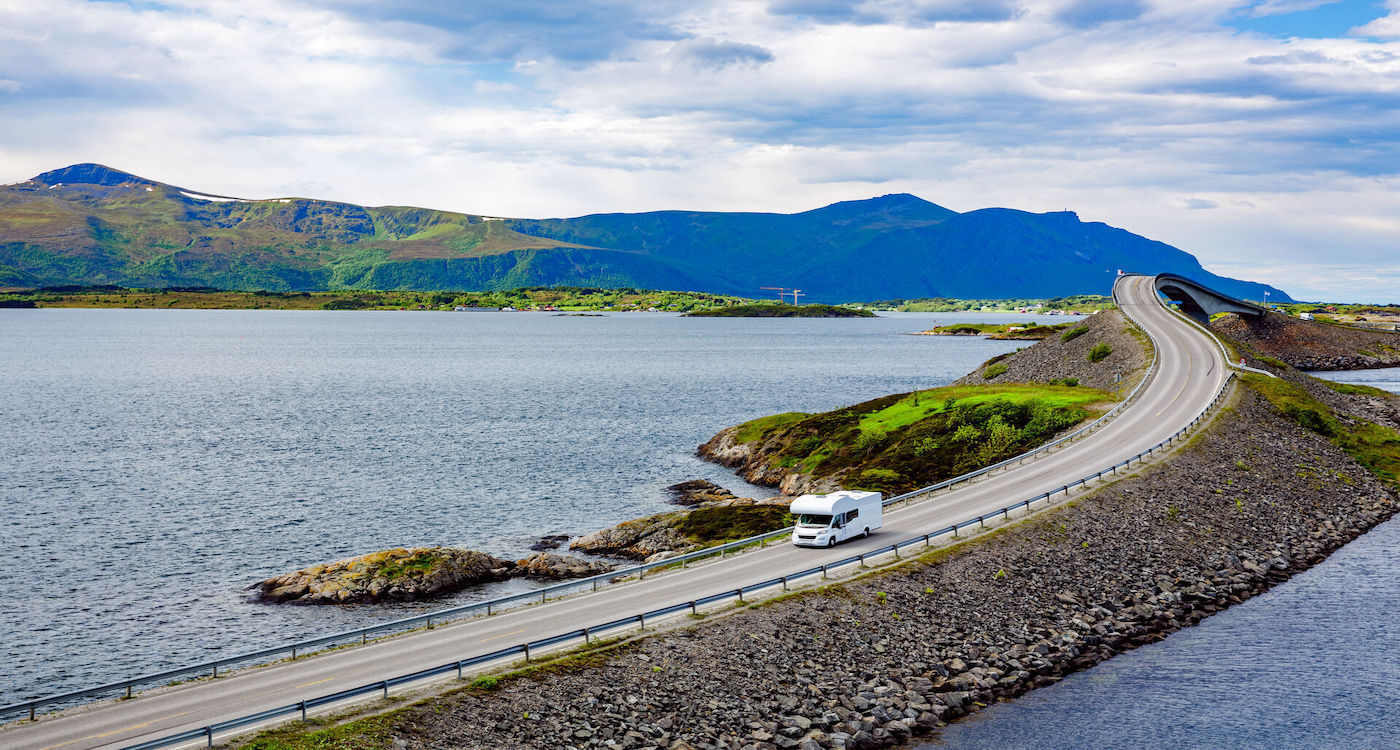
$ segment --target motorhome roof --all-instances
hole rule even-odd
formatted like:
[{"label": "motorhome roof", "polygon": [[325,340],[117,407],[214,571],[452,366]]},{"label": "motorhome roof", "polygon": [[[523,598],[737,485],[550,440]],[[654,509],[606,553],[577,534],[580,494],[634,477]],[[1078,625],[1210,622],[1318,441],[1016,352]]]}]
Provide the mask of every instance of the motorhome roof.
[{"label": "motorhome roof", "polygon": [[843,491],[824,495],[802,495],[792,501],[789,512],[796,514],[830,514],[836,511],[838,506],[845,507],[853,506],[858,502],[872,496],[879,499],[880,493],[855,491]]}]

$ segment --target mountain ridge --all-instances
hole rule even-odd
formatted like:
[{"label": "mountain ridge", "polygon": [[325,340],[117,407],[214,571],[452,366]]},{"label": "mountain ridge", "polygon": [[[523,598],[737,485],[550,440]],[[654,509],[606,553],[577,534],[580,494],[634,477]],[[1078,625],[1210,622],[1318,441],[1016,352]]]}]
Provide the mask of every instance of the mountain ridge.
[{"label": "mountain ridge", "polygon": [[1118,270],[1152,269],[1188,274],[1233,295],[1288,301],[1287,295],[1273,287],[1211,275],[1187,252],[1099,222],[1082,222],[1074,212],[1031,213],[1003,207],[959,213],[905,192],[841,202],[797,213],[669,211],[591,214],[572,218],[507,219],[410,206],[368,206],[298,197],[242,199],[171,185],[98,164],[80,163],[45,172],[26,181],[0,187],[0,286],[115,284],[127,286],[209,286],[239,290],[297,291],[346,288],[491,290],[525,286],[589,286],[681,289],[758,297],[762,286],[802,287],[810,301],[844,302],[901,297],[1043,297],[1106,292]]}]

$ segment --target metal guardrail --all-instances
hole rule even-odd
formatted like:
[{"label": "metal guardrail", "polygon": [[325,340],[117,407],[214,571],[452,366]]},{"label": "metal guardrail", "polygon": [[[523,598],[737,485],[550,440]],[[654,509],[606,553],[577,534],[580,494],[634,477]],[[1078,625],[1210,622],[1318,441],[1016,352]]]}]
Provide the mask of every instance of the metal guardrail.
[{"label": "metal guardrail", "polygon": [[[755,546],[766,547],[769,542],[789,536],[794,527],[785,528],[657,561],[614,570],[600,575],[563,582],[516,594],[491,599],[295,642],[237,654],[222,658],[133,677],[92,687],[44,696],[0,707],[0,716],[27,712],[31,721],[40,707],[100,695],[124,692],[129,699],[137,686],[161,684],[192,675],[218,676],[221,669],[265,663],[272,658],[290,655],[291,659],[322,647],[360,642],[395,631],[406,631],[482,614],[491,615],[515,605],[539,603],[586,590],[596,591],[599,587],[634,575],[640,578],[658,568],[685,567],[691,562],[710,557],[720,557]],[[1094,421],[1068,434],[1001,462],[928,486],[885,499],[883,507],[906,503],[972,481],[1004,468],[1040,456],[1101,429],[1137,399],[1156,371],[1158,361],[1156,344],[1153,340],[1151,361],[1143,377],[1124,400]]]},{"label": "metal guardrail", "polygon": [[930,546],[935,538],[951,535],[955,537],[959,531],[974,525],[985,528],[987,520],[1009,519],[1012,511],[1029,510],[1035,502],[1050,503],[1054,496],[1062,494],[1067,498],[1074,487],[1087,488],[1087,482],[1102,480],[1105,474],[1116,474],[1173,443],[1204,421],[1226,396],[1227,387],[1235,375],[1230,373],[1210,403],[1185,426],[1155,445],[1123,461],[1058,488],[992,512],[925,534],[840,560],[720,593],[532,641],[405,675],[298,702],[125,747],[123,750],[152,750],[202,739],[211,748],[216,735],[246,728],[269,720],[299,714],[303,720],[310,709],[376,693],[388,697],[389,688],[454,672],[460,680],[464,669],[522,655],[527,663],[533,651],[581,639],[587,644],[593,636],[633,624],[644,630],[648,621],[684,612],[698,613],[700,607],[735,598],[742,604],[745,595],[779,586],[786,592],[792,582],[818,575],[825,579],[832,570],[854,565],[864,566],[868,559],[893,553],[897,558],[901,550],[917,545]]},{"label": "metal guardrail", "polygon": [[[1264,370],[1233,362],[1229,351],[1221,339],[1207,326],[1203,326],[1197,321],[1186,315],[1176,308],[1163,302],[1159,295],[1158,300],[1164,308],[1171,312],[1184,322],[1202,331],[1214,341],[1222,353],[1224,362],[1231,368],[1255,373],[1277,378],[1275,374]],[[1130,273],[1124,276],[1146,276],[1146,274]],[[1117,304],[1116,291],[1113,298]]]}]

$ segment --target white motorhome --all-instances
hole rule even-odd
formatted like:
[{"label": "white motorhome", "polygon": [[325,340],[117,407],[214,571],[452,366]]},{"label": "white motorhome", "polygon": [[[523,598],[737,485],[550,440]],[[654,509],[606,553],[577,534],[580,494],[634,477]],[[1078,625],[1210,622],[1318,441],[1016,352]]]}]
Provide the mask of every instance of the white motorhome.
[{"label": "white motorhome", "polygon": [[791,539],[795,545],[828,547],[855,537],[865,537],[882,526],[882,496],[879,492],[859,491],[842,491],[824,495],[803,495],[793,500],[789,512],[799,517]]}]

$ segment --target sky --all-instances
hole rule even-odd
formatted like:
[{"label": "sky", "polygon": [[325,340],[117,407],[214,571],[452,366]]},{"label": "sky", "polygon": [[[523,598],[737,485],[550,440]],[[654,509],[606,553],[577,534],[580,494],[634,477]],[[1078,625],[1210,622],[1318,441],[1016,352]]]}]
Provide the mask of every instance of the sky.
[{"label": "sky", "polygon": [[0,0],[0,182],[17,182],[50,169],[88,160],[194,190],[250,198],[302,196],[373,205],[417,205],[486,215],[539,218],[667,209],[793,212],[890,193],[911,193],[960,212],[997,205],[1037,212],[1067,210],[1191,251],[1212,272],[1274,284],[1300,299],[1400,303],[1400,0],[510,0]]}]

